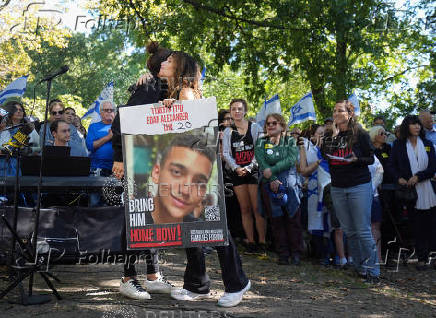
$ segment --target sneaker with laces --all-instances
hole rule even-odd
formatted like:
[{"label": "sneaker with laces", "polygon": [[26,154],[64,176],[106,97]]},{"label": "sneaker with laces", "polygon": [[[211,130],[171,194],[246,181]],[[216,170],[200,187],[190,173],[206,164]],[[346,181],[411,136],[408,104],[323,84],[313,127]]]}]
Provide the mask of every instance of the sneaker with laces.
[{"label": "sneaker with laces", "polygon": [[258,247],[258,251],[260,255],[267,255],[267,245],[264,243],[259,243]]},{"label": "sneaker with laces", "polygon": [[181,301],[193,301],[197,300],[210,298],[210,293],[204,294],[195,293],[185,289],[181,288],[173,288],[171,291],[171,297],[174,299]]},{"label": "sneaker with laces", "polygon": [[218,300],[218,306],[225,307],[233,307],[238,305],[242,300],[244,293],[248,291],[251,287],[251,283],[249,280],[245,288],[238,292],[230,293],[225,292],[222,297]]},{"label": "sneaker with laces", "polygon": [[149,293],[159,293],[170,294],[173,286],[166,279],[162,274],[159,274],[157,279],[155,280],[150,280],[146,279],[145,281],[145,285],[146,289]]},{"label": "sneaker with laces", "polygon": [[121,294],[126,297],[133,299],[140,300],[147,300],[151,299],[151,297],[149,293],[145,290],[143,288],[140,284],[136,279],[131,279],[125,282],[123,282],[123,278],[122,278],[120,283],[120,287],[119,289]]},{"label": "sneaker with laces", "polygon": [[245,250],[245,254],[250,255],[258,254],[259,252],[255,243],[247,243],[246,246]]}]

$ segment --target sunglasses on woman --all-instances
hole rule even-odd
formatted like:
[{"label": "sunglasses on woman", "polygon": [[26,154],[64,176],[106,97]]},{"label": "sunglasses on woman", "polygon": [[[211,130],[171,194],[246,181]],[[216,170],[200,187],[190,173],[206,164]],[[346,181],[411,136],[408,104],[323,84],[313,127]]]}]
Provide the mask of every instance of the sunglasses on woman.
[{"label": "sunglasses on woman", "polygon": [[274,122],[268,122],[267,121],[266,126],[275,126],[279,123],[276,121],[272,121]]},{"label": "sunglasses on woman", "polygon": [[60,111],[52,111],[51,114],[54,115],[61,115],[65,112],[62,110]]}]

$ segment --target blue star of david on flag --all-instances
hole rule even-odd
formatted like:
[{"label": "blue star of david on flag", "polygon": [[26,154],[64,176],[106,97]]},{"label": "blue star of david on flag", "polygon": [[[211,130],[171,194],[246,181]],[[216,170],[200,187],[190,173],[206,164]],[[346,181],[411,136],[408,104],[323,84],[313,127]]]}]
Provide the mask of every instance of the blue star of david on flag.
[{"label": "blue star of david on flag", "polygon": [[312,97],[312,93],[310,92],[304,96],[291,108],[291,112],[289,121],[288,126],[294,125],[308,120],[312,120],[316,121],[316,114],[314,108]]}]

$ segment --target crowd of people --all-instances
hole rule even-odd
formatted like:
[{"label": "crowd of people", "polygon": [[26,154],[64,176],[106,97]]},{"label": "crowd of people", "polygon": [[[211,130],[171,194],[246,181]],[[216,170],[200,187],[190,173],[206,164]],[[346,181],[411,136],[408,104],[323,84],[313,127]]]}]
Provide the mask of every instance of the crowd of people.
[{"label": "crowd of people", "polygon": [[[277,254],[279,265],[299,264],[303,251],[317,264],[335,266],[339,268],[354,268],[356,273],[371,284],[380,282],[380,266],[398,266],[397,259],[418,258],[416,269],[420,271],[436,267],[431,257],[431,252],[436,250],[436,233],[432,230],[436,225],[436,184],[434,160],[436,130],[433,126],[433,115],[428,111],[421,111],[418,116],[409,114],[398,127],[395,134],[388,132],[383,117],[376,117],[367,132],[357,120],[352,103],[347,100],[338,101],[335,105],[332,118],[327,118],[323,124],[314,124],[302,131],[295,127],[290,132],[282,115],[274,113],[267,115],[264,127],[256,127],[256,122],[245,124],[245,130],[240,129],[241,120],[234,108],[235,99],[228,109],[220,111],[223,150],[222,157],[225,180],[235,188],[242,182],[251,183],[239,172],[246,166],[257,175],[251,178],[258,181],[253,194],[246,187],[243,194],[235,190],[239,202],[243,225],[245,208],[239,197],[258,196],[257,210],[252,213],[263,216],[261,222],[247,231],[245,225],[242,232],[233,223],[228,226],[236,239],[241,239],[246,253],[252,253],[252,230],[267,223],[267,238],[271,238],[272,248]],[[237,201],[227,200],[228,220],[233,221],[232,214],[238,214]],[[263,237],[259,235],[259,245],[253,249],[261,255],[265,250]],[[246,101],[237,102],[245,106],[239,112],[246,112]],[[238,164],[237,158],[252,158]],[[250,137],[253,131],[262,132],[256,137]],[[249,152],[251,155],[240,156],[241,151]],[[401,255],[400,247],[408,252]]]},{"label": "crowd of people", "polygon": [[[40,155],[43,148],[43,139],[45,139],[44,146],[53,146],[70,147],[70,156],[81,157],[91,157],[91,173],[98,169],[105,170],[101,173],[111,174],[112,164],[111,127],[115,114],[115,109],[112,101],[106,100],[101,102],[100,111],[101,121],[90,125],[87,132],[86,128],[82,124],[80,118],[72,107],[65,107],[62,101],[58,99],[54,99],[49,102],[49,114],[48,121],[44,126],[44,122],[37,121],[30,124],[32,128],[26,143],[26,155]],[[8,102],[1,107],[9,113],[2,121],[0,135],[0,141],[2,145],[6,144],[13,139],[13,137],[21,127],[20,124],[25,125],[30,125],[26,120],[26,112],[22,103],[14,100]],[[3,176],[11,176],[15,175],[16,164],[12,157],[8,162],[3,155],[0,169]],[[3,154],[8,153],[4,149]]]},{"label": "crowd of people", "polygon": [[[276,252],[278,265],[300,265],[302,257],[310,257],[316,264],[341,268],[351,268],[369,284],[379,284],[381,264],[388,265],[398,256],[391,252],[405,246],[418,257],[417,270],[428,270],[431,266],[431,251],[436,251],[436,179],[436,158],[435,153],[436,133],[431,112],[423,111],[417,116],[408,114],[394,134],[389,132],[382,117],[376,117],[368,132],[357,120],[352,103],[346,99],[336,102],[331,117],[302,131],[295,126],[290,132],[283,116],[277,113],[267,114],[263,127],[246,117],[249,106],[243,98],[232,99],[227,109],[219,111],[219,153],[221,157],[224,181],[234,195],[226,197],[226,208],[230,237],[228,246],[216,247],[226,291],[217,304],[226,307],[237,305],[251,285],[243,270],[239,252],[266,256],[269,249]],[[44,146],[69,147],[71,156],[91,157],[91,175],[124,177],[124,170],[119,117],[111,100],[100,101],[100,122],[91,124],[87,132],[73,108],[65,106],[60,99],[50,101],[48,122],[37,124],[30,134],[28,155],[39,155],[44,141]],[[149,54],[147,65],[150,73],[139,78],[125,107],[160,102],[169,107],[174,100],[202,99],[199,66],[192,57],[183,52],[166,49],[153,42],[146,47]],[[119,291],[127,297],[138,299],[151,299],[150,293],[170,293],[173,298],[184,301],[209,298],[210,280],[206,272],[205,250],[201,248],[186,248],[187,261],[183,288],[175,290],[160,272],[158,252],[150,249],[145,288],[138,281],[134,264],[125,264]],[[25,112],[22,102],[12,101],[3,106],[10,113],[2,125],[0,135],[1,144],[7,143],[19,128],[4,129],[24,122]],[[16,161],[3,155],[0,159],[0,174],[15,175]],[[106,204],[99,193],[90,193],[89,206],[100,206]],[[126,246],[125,231],[120,239]],[[389,246],[389,242],[396,242],[399,246]]]},{"label": "crowd of people", "polygon": [[[51,147],[63,147],[67,150],[66,154],[73,157],[90,157],[90,175],[108,176],[112,174],[112,167],[113,159],[111,126],[115,115],[114,103],[109,100],[101,101],[100,106],[101,121],[89,125],[88,132],[81,122],[80,118],[72,107],[65,107],[62,101],[58,99],[54,99],[49,102],[49,116],[47,122],[39,121],[28,122],[23,104],[18,101],[9,101],[3,107],[8,113],[2,121],[3,129],[0,133],[0,139],[1,145],[8,145],[1,150],[0,159],[0,173],[1,177],[16,175],[17,163],[16,156],[7,156],[17,145],[16,135],[20,133],[20,129],[32,128],[21,154],[28,156],[40,156],[43,150],[47,153]],[[60,205],[71,200],[76,194],[50,195],[43,193],[42,206],[55,205]],[[36,193],[20,193],[19,200],[20,205],[34,206],[36,199]],[[99,193],[90,193],[87,201],[91,207],[104,204]],[[12,201],[13,196],[11,192],[6,192],[4,198]],[[74,167],[65,167],[65,169],[74,169]],[[83,195],[79,192],[78,197]]]}]

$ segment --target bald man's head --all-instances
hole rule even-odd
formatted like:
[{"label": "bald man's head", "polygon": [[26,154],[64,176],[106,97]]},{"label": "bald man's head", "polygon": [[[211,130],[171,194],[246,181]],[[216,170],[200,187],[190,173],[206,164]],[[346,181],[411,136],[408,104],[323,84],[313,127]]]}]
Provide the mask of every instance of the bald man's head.
[{"label": "bald man's head", "polygon": [[432,130],[433,128],[433,119],[431,113],[428,111],[420,111],[418,116],[424,127],[428,130]]}]

